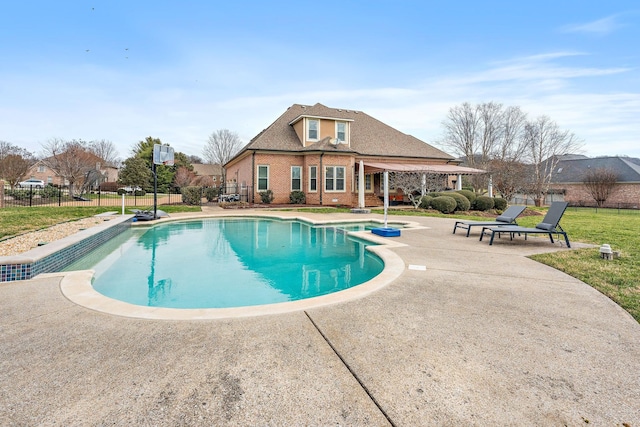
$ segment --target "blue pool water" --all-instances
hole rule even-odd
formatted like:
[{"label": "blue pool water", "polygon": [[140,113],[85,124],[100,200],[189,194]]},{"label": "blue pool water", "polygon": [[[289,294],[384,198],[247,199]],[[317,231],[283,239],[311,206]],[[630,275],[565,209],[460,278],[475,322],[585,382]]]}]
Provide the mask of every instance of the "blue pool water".
[{"label": "blue pool water", "polygon": [[95,269],[93,288],[106,296],[140,306],[182,308],[217,308],[247,306],[299,300],[332,293],[364,283],[379,274],[384,267],[381,259],[364,248],[368,243],[347,235],[346,229],[359,230],[374,225],[314,226],[303,222],[262,219],[203,219],[132,228],[66,268],[66,271],[86,269]]}]

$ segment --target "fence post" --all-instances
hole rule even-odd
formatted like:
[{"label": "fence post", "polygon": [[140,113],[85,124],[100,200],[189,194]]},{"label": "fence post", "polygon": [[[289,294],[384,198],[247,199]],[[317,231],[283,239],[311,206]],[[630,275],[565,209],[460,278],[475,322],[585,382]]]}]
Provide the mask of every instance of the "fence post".
[{"label": "fence post", "polygon": [[0,208],[3,208],[4,206],[4,199],[5,185],[5,181],[1,180],[0,181]]}]

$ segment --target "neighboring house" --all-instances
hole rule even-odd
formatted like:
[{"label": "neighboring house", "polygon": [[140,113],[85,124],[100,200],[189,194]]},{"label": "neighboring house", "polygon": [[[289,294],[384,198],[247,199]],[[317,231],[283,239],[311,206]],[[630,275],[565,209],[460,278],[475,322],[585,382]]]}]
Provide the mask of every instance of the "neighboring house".
[{"label": "neighboring house", "polygon": [[561,157],[553,172],[551,188],[556,193],[563,194],[564,200],[573,205],[582,206],[595,206],[595,202],[584,186],[583,181],[587,170],[606,169],[617,173],[618,182],[614,191],[606,201],[605,206],[614,207],[620,206],[637,208],[640,204],[640,159],[619,156],[590,158],[583,156],[570,155]]},{"label": "neighboring house", "polygon": [[[235,180],[242,198],[251,202],[261,202],[260,193],[270,189],[273,193],[275,203],[289,203],[291,191],[301,191],[305,193],[306,203],[315,205],[372,206],[379,205],[383,190],[382,171],[423,171],[447,176],[483,172],[457,166],[458,162],[450,155],[410,135],[405,134],[360,111],[330,108],[318,103],[312,106],[295,104],[290,107],[268,127],[251,140],[240,152],[225,165],[227,180]],[[359,197],[359,188],[363,189],[363,197]]]},{"label": "neighboring house", "polygon": [[[64,177],[57,174],[50,168],[46,164],[46,159],[37,162],[32,166],[27,175],[27,178],[32,178],[39,179],[45,182],[45,184],[49,184],[61,187],[65,186],[69,184]],[[118,178],[118,169],[111,166],[105,166],[99,157],[95,156],[96,170],[100,172],[103,178],[102,182],[115,182]]]},{"label": "neighboring house", "polygon": [[192,164],[193,168],[193,172],[199,177],[209,177],[212,181],[214,186],[220,186],[222,183],[222,178],[223,174],[221,165],[215,164]]}]

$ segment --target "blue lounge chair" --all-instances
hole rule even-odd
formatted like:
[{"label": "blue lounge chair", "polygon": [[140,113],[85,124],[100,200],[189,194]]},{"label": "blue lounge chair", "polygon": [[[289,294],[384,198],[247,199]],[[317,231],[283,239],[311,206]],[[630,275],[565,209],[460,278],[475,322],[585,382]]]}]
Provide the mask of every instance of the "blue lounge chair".
[{"label": "blue lounge chair", "polygon": [[519,206],[515,205],[509,207],[501,216],[496,217],[494,221],[484,221],[464,220],[456,221],[453,231],[454,235],[457,228],[465,229],[467,230],[466,237],[469,237],[471,227],[476,226],[490,227],[491,226],[517,225],[516,219],[526,208],[526,206]]},{"label": "blue lounge chair", "polygon": [[498,227],[487,226],[483,228],[479,239],[482,240],[485,234],[491,234],[489,245],[492,245],[496,234],[509,233],[511,240],[516,233],[517,235],[525,234],[525,241],[528,234],[546,234],[549,236],[551,243],[554,243],[553,235],[563,236],[565,240],[567,247],[571,247],[567,234],[562,228],[559,223],[568,205],[568,202],[553,202],[543,220],[533,228],[522,227],[515,225],[509,225]]}]

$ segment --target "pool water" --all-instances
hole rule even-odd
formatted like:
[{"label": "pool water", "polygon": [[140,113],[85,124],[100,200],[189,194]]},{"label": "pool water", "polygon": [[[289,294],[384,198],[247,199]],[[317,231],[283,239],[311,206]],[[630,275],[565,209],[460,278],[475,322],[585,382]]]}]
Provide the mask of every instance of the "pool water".
[{"label": "pool water", "polygon": [[349,236],[343,227],[313,226],[304,222],[263,219],[230,219],[208,219],[174,222],[141,227],[133,227],[68,267],[65,271],[91,269],[95,271],[93,286],[96,291],[106,296],[140,306],[180,308],[219,308],[258,305],[298,300],[328,294],[355,286],[370,280],[381,272],[384,266],[380,258],[364,248],[370,243]]}]

